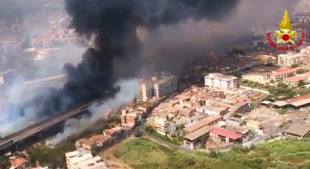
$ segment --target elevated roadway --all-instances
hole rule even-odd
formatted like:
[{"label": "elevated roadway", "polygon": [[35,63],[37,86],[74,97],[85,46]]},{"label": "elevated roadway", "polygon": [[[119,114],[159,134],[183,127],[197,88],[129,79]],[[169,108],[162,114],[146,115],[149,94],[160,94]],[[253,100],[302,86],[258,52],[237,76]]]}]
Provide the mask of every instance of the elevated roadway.
[{"label": "elevated roadway", "polygon": [[86,110],[88,107],[96,101],[91,101],[93,102],[83,102],[76,106],[70,110],[55,117],[50,118],[38,123],[31,126],[1,139],[0,140],[0,150],[2,150],[10,146],[14,145],[14,144],[30,137],[44,130],[62,122],[79,114]]}]

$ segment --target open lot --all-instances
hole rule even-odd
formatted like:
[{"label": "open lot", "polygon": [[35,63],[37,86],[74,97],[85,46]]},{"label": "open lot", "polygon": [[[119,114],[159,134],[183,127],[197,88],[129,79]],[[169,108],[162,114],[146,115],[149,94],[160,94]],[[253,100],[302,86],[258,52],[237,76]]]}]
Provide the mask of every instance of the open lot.
[{"label": "open lot", "polygon": [[191,154],[179,151],[174,151],[145,139],[133,139],[121,145],[117,151],[115,151],[115,156],[127,163],[134,169],[147,169],[145,168],[160,169],[212,169],[216,168],[227,169],[257,169],[278,168],[296,169],[301,168],[306,168],[310,166],[309,153],[310,151],[309,140],[305,139],[301,140],[296,140],[290,139],[260,144],[258,146],[251,149],[245,149],[237,147],[226,153],[217,153],[213,152],[208,155],[201,153],[195,153]]}]

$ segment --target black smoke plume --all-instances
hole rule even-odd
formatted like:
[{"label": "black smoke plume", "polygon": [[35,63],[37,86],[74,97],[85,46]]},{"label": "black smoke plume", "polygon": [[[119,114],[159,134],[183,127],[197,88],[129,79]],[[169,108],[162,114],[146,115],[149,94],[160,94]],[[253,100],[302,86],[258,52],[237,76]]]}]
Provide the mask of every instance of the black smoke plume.
[{"label": "black smoke plume", "polygon": [[139,53],[140,49],[139,42],[136,35],[136,27],[143,26],[149,29],[155,29],[162,24],[167,25],[181,22],[191,18],[197,20],[206,19],[214,21],[221,21],[233,11],[240,0],[172,0],[168,1],[152,0],[145,1],[139,0],[65,0],[65,7],[67,12],[72,18],[71,27],[75,29],[77,33],[90,37],[95,36],[94,43],[95,47],[87,50],[83,57],[83,61],[76,67],[68,65],[65,68],[69,76],[69,80],[65,87],[65,92],[72,91],[72,94],[79,94],[84,91],[86,96],[94,96],[103,92],[99,90],[111,90],[116,79],[132,76],[136,76],[140,70],[140,66],[147,64],[147,59],[141,58]]},{"label": "black smoke plume", "polygon": [[148,68],[149,64],[156,67],[160,66],[161,62],[153,63],[152,57],[141,57],[141,43],[137,37],[136,30],[138,26],[143,26],[150,30],[154,30],[163,25],[168,25],[183,22],[191,18],[196,21],[203,20],[208,20],[214,22],[221,22],[234,11],[240,0],[65,0],[65,9],[72,20],[70,27],[75,29],[77,33],[93,39],[94,46],[86,51],[82,56],[82,61],[76,66],[67,63],[64,67],[69,79],[61,90],[52,90],[37,97],[29,103],[28,102],[20,107],[14,108],[14,112],[18,112],[18,120],[14,119],[14,121],[25,125],[15,128],[11,120],[0,124],[1,130],[3,136],[30,125],[26,122],[32,120],[36,122],[56,115],[83,100],[92,99],[102,97],[106,98],[113,97],[120,89],[113,84],[119,79],[125,79],[131,77],[137,77],[141,68]]}]

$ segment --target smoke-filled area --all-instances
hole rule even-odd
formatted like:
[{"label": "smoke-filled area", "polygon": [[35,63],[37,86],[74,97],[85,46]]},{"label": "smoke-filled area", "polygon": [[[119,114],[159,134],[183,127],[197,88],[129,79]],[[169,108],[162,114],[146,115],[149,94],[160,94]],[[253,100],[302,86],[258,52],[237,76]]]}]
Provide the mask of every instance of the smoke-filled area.
[{"label": "smoke-filled area", "polygon": [[[72,19],[70,27],[75,29],[77,33],[90,37],[94,37],[94,47],[87,50],[82,56],[81,62],[76,65],[68,63],[63,67],[68,76],[68,80],[61,90],[52,89],[40,95],[12,112],[17,112],[17,120],[0,123],[0,132],[6,135],[26,127],[22,125],[18,128],[11,129],[18,124],[28,124],[30,120],[36,122],[58,114],[78,102],[86,99],[105,98],[106,103],[101,106],[92,106],[90,110],[94,117],[67,121],[64,132],[58,135],[51,143],[56,144],[70,135],[84,129],[84,124],[88,125],[98,118],[110,108],[115,108],[133,100],[135,94],[134,85],[138,82],[132,79],[151,74],[156,70],[177,70],[184,63],[197,56],[206,55],[207,51],[222,52],[229,45],[250,31],[253,26],[268,26],[277,24],[280,20],[284,10],[291,6],[293,2],[286,0],[194,0],[147,0],[65,0],[65,10]],[[271,17],[276,17],[276,23],[270,20]]]}]

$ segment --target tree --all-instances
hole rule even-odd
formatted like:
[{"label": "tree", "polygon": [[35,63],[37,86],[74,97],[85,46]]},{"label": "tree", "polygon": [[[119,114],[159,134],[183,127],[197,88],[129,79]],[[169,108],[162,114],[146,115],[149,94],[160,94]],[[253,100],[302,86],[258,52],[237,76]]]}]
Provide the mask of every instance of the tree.
[{"label": "tree", "polygon": [[306,83],[302,80],[301,80],[299,81],[298,82],[298,87],[304,86],[305,84]]},{"label": "tree", "polygon": [[290,77],[294,76],[294,73],[290,73],[289,72],[288,77]]},{"label": "tree", "polygon": [[295,68],[299,66],[298,64],[293,64],[292,63],[291,68]]},{"label": "tree", "polygon": [[287,84],[283,82],[279,82],[277,86],[281,88],[287,89],[286,88],[289,86]]},{"label": "tree", "polygon": [[301,74],[305,72],[305,70],[303,69],[298,70],[296,72],[297,74]]},{"label": "tree", "polygon": [[231,73],[233,74],[232,75],[238,78],[242,78],[242,75],[240,71],[235,71]]}]

